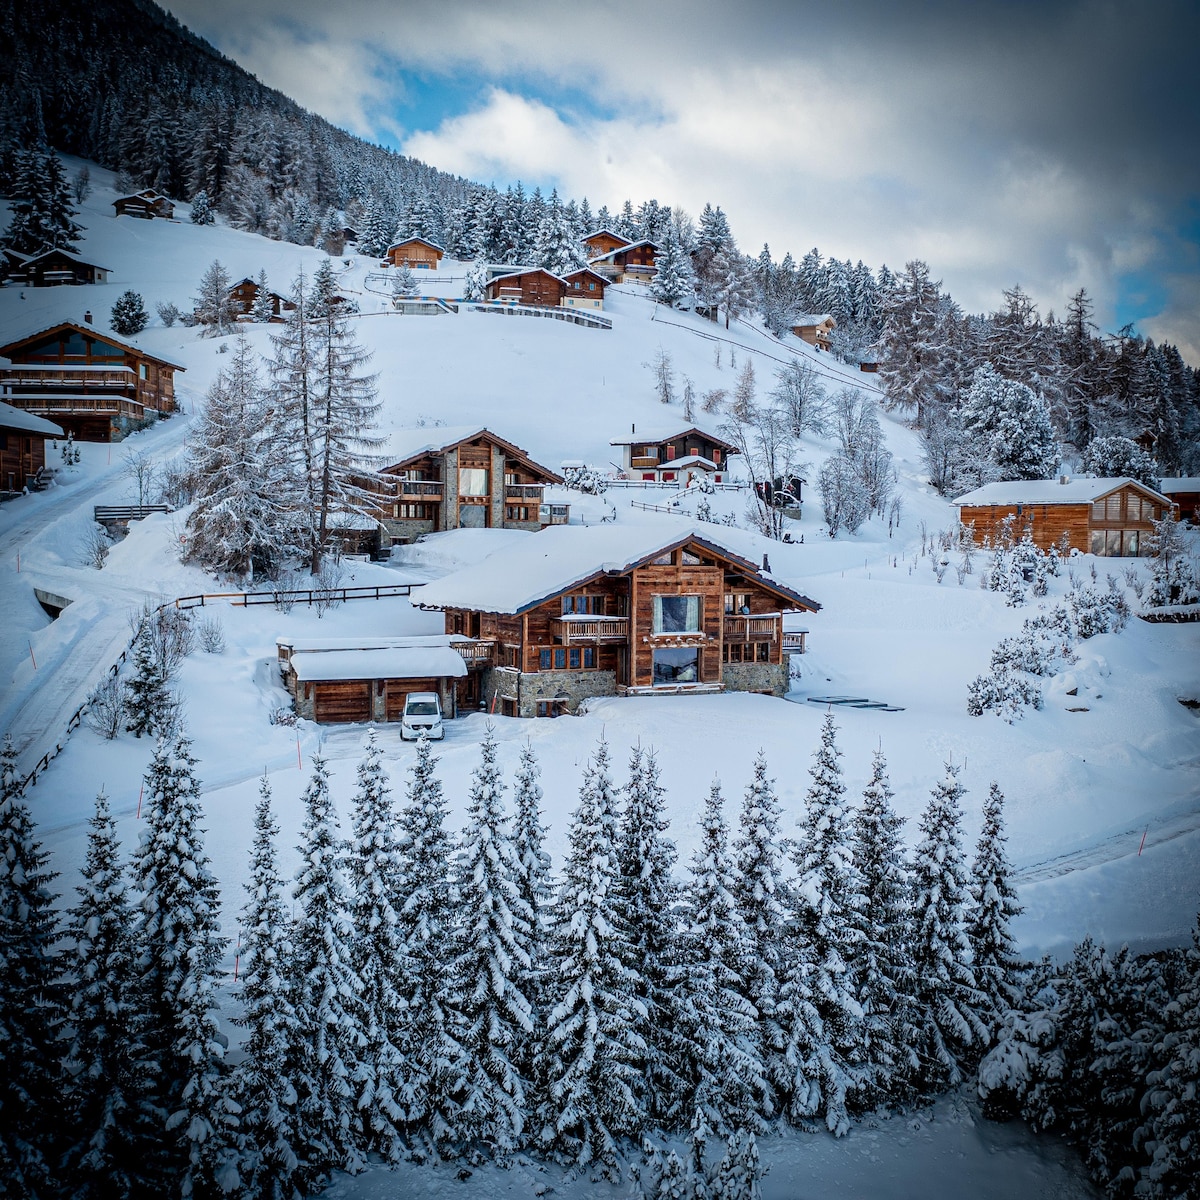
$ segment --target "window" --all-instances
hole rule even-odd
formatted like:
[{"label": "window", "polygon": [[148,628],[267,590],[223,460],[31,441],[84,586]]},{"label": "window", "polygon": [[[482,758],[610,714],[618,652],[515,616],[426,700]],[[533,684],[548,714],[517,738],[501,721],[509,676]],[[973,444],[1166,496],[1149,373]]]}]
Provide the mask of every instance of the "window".
[{"label": "window", "polygon": [[1139,530],[1123,530],[1122,543],[1122,555],[1126,557],[1136,557],[1139,553]]},{"label": "window", "polygon": [[770,644],[766,642],[759,642],[756,647],[756,658],[758,662],[768,662],[770,653]]},{"label": "window", "polygon": [[663,596],[655,595],[653,599],[653,630],[654,634],[700,632],[700,597],[696,595],[672,596]]},{"label": "window", "polygon": [[654,482],[655,477],[653,472],[643,472],[642,477],[642,481]]},{"label": "window", "polygon": [[552,670],[569,670],[594,669],[596,665],[596,652],[594,647],[556,647],[540,649],[539,654],[539,669],[547,671]]},{"label": "window", "polygon": [[673,561],[673,552],[668,552],[657,557],[653,561],[653,565],[672,565]]},{"label": "window", "polygon": [[665,482],[671,482],[676,480],[678,474],[674,471],[664,471],[662,477]]},{"label": "window", "polygon": [[139,379],[145,381],[148,377],[148,365],[144,362],[138,364],[138,375]]},{"label": "window", "polygon": [[695,683],[699,680],[700,664],[698,647],[659,649],[653,651],[652,681],[654,686],[668,686]]},{"label": "window", "polygon": [[398,503],[395,507],[395,514],[397,519],[416,520],[429,520],[427,505],[419,503]]},{"label": "window", "polygon": [[474,497],[486,497],[489,493],[489,470],[482,468],[459,468],[459,496]]},{"label": "window", "polygon": [[1133,522],[1137,522],[1142,520],[1142,502],[1141,497],[1130,493],[1126,498],[1126,510],[1127,520]]},{"label": "window", "polygon": [[681,553],[681,563],[685,566],[697,566],[701,565],[701,560],[699,556],[685,549]]},{"label": "window", "polygon": [[720,466],[721,458],[721,452],[720,448],[714,448],[712,451],[712,460],[715,466]]},{"label": "window", "polygon": [[604,597],[600,595],[587,595],[579,594],[563,596],[561,600],[563,614],[573,614],[602,615],[604,611]]},{"label": "window", "polygon": [[505,519],[511,521],[527,522],[531,520],[528,506],[511,506],[506,506],[505,513]]},{"label": "window", "polygon": [[748,594],[744,593],[726,593],[724,599],[724,609],[726,614],[741,614],[748,611],[749,607],[748,602]]},{"label": "window", "polygon": [[669,461],[674,460],[676,456],[676,446],[672,443],[668,443],[666,447],[666,460]]}]

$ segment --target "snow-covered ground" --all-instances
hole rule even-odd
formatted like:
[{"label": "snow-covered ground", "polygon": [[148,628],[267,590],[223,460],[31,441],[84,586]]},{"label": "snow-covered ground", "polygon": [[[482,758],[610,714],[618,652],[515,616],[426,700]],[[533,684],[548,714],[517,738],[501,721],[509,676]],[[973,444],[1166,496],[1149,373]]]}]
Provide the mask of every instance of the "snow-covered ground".
[{"label": "snow-covered ground", "polygon": [[[1061,951],[1085,934],[1144,947],[1184,943],[1200,900],[1200,720],[1179,701],[1200,696],[1200,626],[1140,623],[1084,643],[1072,678],[1051,681],[1045,707],[1014,725],[965,713],[967,683],[986,666],[991,648],[1032,613],[949,573],[940,585],[920,552],[922,533],[950,526],[956,512],[926,486],[914,434],[885,415],[883,425],[898,468],[904,515],[893,537],[878,520],[832,542],[822,534],[818,498],[806,501],[802,544],[752,543],[779,578],[824,606],[804,619],[810,644],[789,702],[745,694],[599,700],[580,718],[528,722],[476,714],[451,724],[437,756],[456,822],[486,720],[494,722],[508,776],[527,737],[543,765],[550,852],[560,861],[584,761],[605,736],[619,765],[635,740],[656,747],[683,865],[697,842],[696,819],[712,775],[721,776],[732,812],[762,747],[785,807],[785,833],[799,814],[824,708],[807,697],[852,694],[890,702],[904,711],[839,710],[837,717],[848,787],[862,790],[874,748],[882,746],[910,833],[946,758],[963,765],[970,840],[991,779],[1006,792],[1009,844],[1026,910],[1015,929],[1027,954]],[[683,413],[656,402],[648,363],[661,346],[698,392],[732,387],[737,369],[753,360],[761,394],[790,353],[808,356],[836,387],[876,383],[789,338],[787,347],[748,324],[725,329],[689,315],[662,312],[636,287],[609,289],[610,332],[553,321],[483,315],[397,316],[367,284],[378,263],[351,258],[341,282],[362,304],[357,334],[374,352],[386,429],[424,422],[484,423],[552,467],[569,458],[605,466],[616,456],[609,439]],[[178,562],[179,517],[162,515],[136,525],[99,571],[83,563],[93,504],[130,500],[125,455],[143,449],[162,462],[181,450],[196,406],[225,359],[220,340],[155,322],[136,340],[188,368],[177,380],[183,412],[119,446],[83,446],[83,461],[49,490],[0,507],[0,728],[13,730],[26,769],[64,737],[66,721],[129,640],[128,614],[144,600],[225,590],[222,584]],[[206,607],[224,625],[225,652],[190,656],[179,683],[206,793],[210,855],[221,883],[231,971],[258,777],[269,773],[279,813],[284,872],[294,870],[299,796],[317,746],[331,759],[334,792],[344,816],[364,729],[273,725],[271,714],[288,703],[274,664],[276,636],[437,632],[438,618],[397,599],[350,602],[321,616],[309,609]],[[987,1196],[1087,1195],[1062,1165],[1025,1155],[1003,1129],[965,1124],[948,1103],[931,1126],[856,1129],[845,1144],[793,1137],[763,1155],[776,1165],[768,1193],[778,1196],[959,1193]],[[93,166],[94,192],[84,206],[82,256],[112,269],[112,284],[85,288],[0,289],[0,343],[91,309],[100,328],[125,288],[186,307],[207,264],[219,257],[234,279],[265,270],[281,292],[301,265],[311,273],[320,253],[226,229],[179,223],[112,218],[110,176]],[[137,838],[139,786],[152,747],[128,734],[107,743],[85,726],[73,734],[29,795],[66,898],[73,894],[94,793],[106,788],[128,846]],[[352,564],[346,584],[430,580],[523,534],[460,532],[433,538],[384,564]],[[633,508],[647,494],[613,488],[601,499],[570,494],[573,520],[595,521],[615,507],[618,521],[681,528],[681,518]],[[450,1176],[412,1171],[339,1184],[337,1196],[438,1195]],[[390,727],[380,732],[394,789],[401,789],[413,751]],[[458,295],[461,263],[420,281],[429,294]],[[477,1194],[528,1194],[530,1177],[502,1173]],[[53,622],[34,599],[34,585],[75,601]],[[744,495],[713,496],[713,512],[744,515]],[[1118,563],[1073,559],[1076,573],[1116,571]],[[811,480],[831,445],[807,443]],[[248,328],[254,347],[268,353],[270,328]],[[882,1182],[873,1194],[860,1187],[868,1172]],[[918,1193],[900,1179],[925,1179]]]}]

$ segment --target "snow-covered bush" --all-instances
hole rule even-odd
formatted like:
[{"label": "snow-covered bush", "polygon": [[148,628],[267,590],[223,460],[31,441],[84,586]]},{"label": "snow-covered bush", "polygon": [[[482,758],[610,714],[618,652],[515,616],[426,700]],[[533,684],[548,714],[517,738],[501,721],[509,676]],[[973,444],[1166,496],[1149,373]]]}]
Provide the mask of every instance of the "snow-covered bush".
[{"label": "snow-covered bush", "polygon": [[1181,526],[1172,514],[1168,514],[1160,521],[1155,523],[1155,532],[1149,545],[1155,555],[1150,561],[1151,576],[1144,602],[1149,606],[1194,603],[1200,599],[1200,590],[1193,564],[1188,555]]},{"label": "snow-covered bush", "polygon": [[219,617],[211,616],[202,619],[198,624],[197,633],[202,650],[209,654],[220,654],[224,652],[225,644],[223,626]]},{"label": "snow-covered bush", "polygon": [[597,469],[583,465],[563,468],[564,486],[571,489],[587,494],[601,495],[608,489],[608,481]]},{"label": "snow-covered bush", "polygon": [[157,315],[165,326],[170,327],[174,325],[176,321],[180,319],[182,315],[181,311],[172,301],[158,301],[155,306]]},{"label": "snow-covered bush", "polygon": [[99,570],[105,566],[111,547],[111,543],[103,526],[97,524],[93,524],[84,540],[82,554],[84,564]]},{"label": "snow-covered bush", "polygon": [[88,697],[85,718],[90,728],[107,740],[116,738],[124,726],[126,712],[124,688],[116,676],[110,675],[95,687]]},{"label": "snow-covered bush", "polygon": [[977,676],[968,687],[967,712],[973,716],[980,716],[986,711],[992,711],[1011,724],[1022,717],[1027,706],[1038,710],[1043,706],[1040,685],[1021,672],[1001,669],[986,675]]}]

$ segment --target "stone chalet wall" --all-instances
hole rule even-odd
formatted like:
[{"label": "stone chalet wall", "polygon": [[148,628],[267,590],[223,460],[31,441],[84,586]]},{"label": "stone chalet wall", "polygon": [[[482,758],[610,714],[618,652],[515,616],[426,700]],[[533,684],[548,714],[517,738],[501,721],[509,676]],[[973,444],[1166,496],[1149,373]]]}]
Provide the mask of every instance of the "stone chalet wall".
[{"label": "stone chalet wall", "polygon": [[518,699],[518,680],[519,684],[519,704],[517,715],[523,717],[536,717],[537,703],[561,695],[568,696],[567,710],[575,713],[580,702],[596,696],[612,696],[617,694],[615,672],[598,670],[521,673],[514,669],[492,668],[485,672],[483,682],[483,693],[490,711],[494,694],[497,698],[497,708],[500,698]]},{"label": "stone chalet wall", "polygon": [[757,663],[723,663],[722,680],[725,690],[730,691],[769,692],[776,696],[783,696],[789,690],[789,680],[787,655],[783,664]]}]

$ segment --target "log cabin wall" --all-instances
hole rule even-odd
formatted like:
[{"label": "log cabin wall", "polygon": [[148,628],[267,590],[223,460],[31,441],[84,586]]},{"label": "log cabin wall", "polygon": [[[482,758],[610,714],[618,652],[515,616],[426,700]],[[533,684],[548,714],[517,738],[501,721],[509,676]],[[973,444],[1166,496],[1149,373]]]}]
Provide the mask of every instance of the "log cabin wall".
[{"label": "log cabin wall", "polygon": [[29,436],[18,431],[0,428],[0,491],[20,491],[26,484],[28,478],[35,475],[45,464],[45,436]]},{"label": "log cabin wall", "polygon": [[[682,548],[671,552],[669,564],[654,563],[635,568],[631,574],[631,687],[653,687],[654,650],[695,646],[699,648],[698,683],[719,683],[721,678],[721,649],[724,609],[724,571],[720,565],[685,565],[681,562]],[[654,634],[654,596],[699,596],[699,634]]]}]

